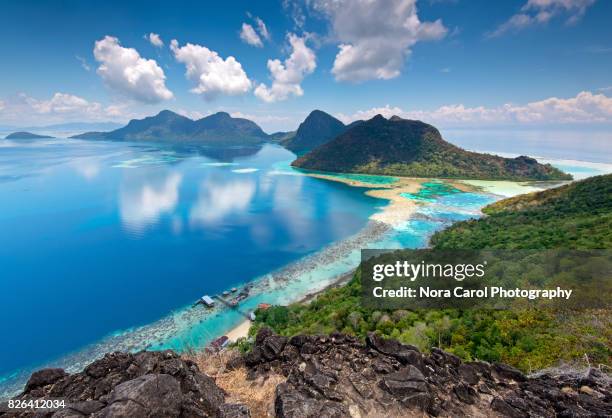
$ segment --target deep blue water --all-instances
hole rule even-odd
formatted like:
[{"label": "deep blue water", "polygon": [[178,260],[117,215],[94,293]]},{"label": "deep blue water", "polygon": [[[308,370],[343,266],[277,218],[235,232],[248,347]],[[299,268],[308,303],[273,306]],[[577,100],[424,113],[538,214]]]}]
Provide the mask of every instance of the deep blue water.
[{"label": "deep blue water", "polygon": [[382,201],[365,196],[362,190],[336,183],[292,174],[287,165],[294,155],[280,147],[268,145],[258,150],[240,149],[218,153],[213,150],[178,150],[131,144],[61,140],[30,142],[5,142],[0,151],[0,333],[0,376],[23,367],[41,364],[78,349],[111,333],[154,321],[206,294],[213,294],[276,269],[360,230]]}]

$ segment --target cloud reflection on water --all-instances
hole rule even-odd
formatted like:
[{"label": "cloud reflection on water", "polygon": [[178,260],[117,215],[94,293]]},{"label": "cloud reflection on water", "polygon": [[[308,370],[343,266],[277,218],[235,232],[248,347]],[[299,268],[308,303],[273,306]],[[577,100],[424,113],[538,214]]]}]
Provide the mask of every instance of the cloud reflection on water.
[{"label": "cloud reflection on water", "polygon": [[197,200],[192,208],[190,212],[190,224],[196,226],[210,226],[222,220],[227,216],[231,214],[238,214],[247,210],[256,192],[256,186],[255,181],[251,179],[243,180],[226,180],[220,181],[207,178],[201,183]]},{"label": "cloud reflection on water", "polygon": [[160,176],[153,172],[148,175],[141,175],[129,176],[121,188],[119,204],[121,219],[124,227],[131,232],[139,234],[145,229],[158,223],[161,215],[173,212],[179,201],[179,187],[182,181],[182,175],[174,172],[164,176]]}]

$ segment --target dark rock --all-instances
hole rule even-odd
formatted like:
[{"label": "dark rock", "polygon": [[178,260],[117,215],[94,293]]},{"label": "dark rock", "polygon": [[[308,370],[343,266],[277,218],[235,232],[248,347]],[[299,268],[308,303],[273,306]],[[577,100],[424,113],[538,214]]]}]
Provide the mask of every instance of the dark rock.
[{"label": "dark rock", "polygon": [[287,338],[282,336],[272,335],[265,338],[262,342],[260,348],[261,346],[262,357],[269,361],[273,360],[278,358],[280,354],[283,350],[287,342]]},{"label": "dark rock", "polygon": [[612,416],[609,378],[593,374],[592,378],[572,375],[555,377],[547,376],[527,378],[519,371],[511,367],[498,364],[494,365],[479,361],[464,363],[456,356],[434,348],[429,356],[424,355],[411,346],[370,334],[364,344],[352,337],[335,334],[329,337],[297,336],[291,338],[280,355],[272,360],[267,360],[260,354],[270,335],[254,346],[253,352],[258,352],[262,362],[248,370],[254,380],[263,373],[279,373],[287,377],[287,381],[277,387],[275,398],[275,410],[278,417],[373,416],[471,416],[475,414],[482,416],[538,417],[571,416]]},{"label": "dark rock", "polygon": [[461,383],[454,387],[454,392],[458,399],[462,402],[468,404],[474,404],[476,399],[478,396],[475,390],[471,387]]},{"label": "dark rock", "polygon": [[428,387],[425,381],[425,378],[421,372],[414,366],[408,366],[408,368],[402,370],[385,376],[381,381],[381,387],[396,397],[401,399],[407,396],[412,395],[416,392],[428,392]]},{"label": "dark rock", "polygon": [[269,328],[268,327],[264,327],[260,329],[259,330],[255,339],[255,343],[258,347],[259,346],[264,342],[267,337],[274,335],[273,331]]},{"label": "dark rock", "polygon": [[495,363],[493,366],[494,371],[501,377],[506,379],[510,379],[514,380],[518,382],[522,382],[526,380],[525,375],[517,369],[511,366],[505,364],[499,363]]},{"label": "dark rock", "polygon": [[498,398],[494,398],[491,404],[491,409],[497,412],[505,417],[516,418],[521,418],[526,416],[518,410],[514,408],[502,399]]},{"label": "dark rock", "polygon": [[438,366],[442,367],[449,366],[457,368],[462,364],[461,359],[453,354],[444,351],[437,348],[432,348],[431,352],[431,356]]},{"label": "dark rock", "polygon": [[282,383],[277,386],[275,400],[275,412],[277,418],[344,418],[350,416],[349,412],[343,404],[327,400],[316,399],[301,391],[297,390],[291,385],[287,383]]},{"label": "dark rock", "polygon": [[[42,370],[33,374],[26,389],[16,399],[49,398],[58,398],[66,400],[67,407],[52,414],[55,418],[94,417],[128,417],[132,418],[147,417],[171,418],[176,417],[249,417],[248,408],[243,405],[225,406],[225,394],[215,383],[213,379],[199,371],[195,363],[182,359],[172,351],[164,352],[142,352],[134,354],[118,353],[111,353],[92,363],[82,372],[70,375],[58,369]],[[18,414],[7,415],[11,417],[51,416],[51,413],[36,414],[29,411]]]},{"label": "dark rock", "polygon": [[458,369],[459,374],[467,384],[471,385],[476,385],[480,379],[476,370],[472,365],[465,364],[461,364]]},{"label": "dark rock", "polygon": [[396,340],[382,338],[374,333],[368,333],[366,339],[366,343],[368,346],[381,353],[393,357],[403,364],[411,364],[422,370],[423,367],[422,362],[422,356],[416,347],[409,345],[402,344]]},{"label": "dark rock", "polygon": [[29,379],[25,387],[24,391],[29,392],[36,388],[44,386],[50,385],[67,376],[67,373],[63,369],[57,368],[47,368],[34,372]]},{"label": "dark rock", "polygon": [[115,387],[111,393],[109,405],[96,414],[101,417],[123,417],[127,418],[148,417],[152,415],[173,417],[179,415],[183,396],[181,392],[179,382],[171,376],[166,374],[148,374],[123,383]]}]

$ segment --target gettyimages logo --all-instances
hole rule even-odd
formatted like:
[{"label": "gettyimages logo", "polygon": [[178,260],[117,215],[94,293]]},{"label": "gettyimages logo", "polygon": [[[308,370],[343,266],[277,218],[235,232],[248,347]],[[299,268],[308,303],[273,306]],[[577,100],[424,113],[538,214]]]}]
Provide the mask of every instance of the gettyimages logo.
[{"label": "gettyimages logo", "polygon": [[606,250],[442,250],[425,249],[421,250],[363,250],[361,267],[362,303],[367,307],[380,309],[451,308],[469,309],[474,308],[506,309],[513,307],[543,307],[571,309],[610,307],[612,284],[612,251]]}]

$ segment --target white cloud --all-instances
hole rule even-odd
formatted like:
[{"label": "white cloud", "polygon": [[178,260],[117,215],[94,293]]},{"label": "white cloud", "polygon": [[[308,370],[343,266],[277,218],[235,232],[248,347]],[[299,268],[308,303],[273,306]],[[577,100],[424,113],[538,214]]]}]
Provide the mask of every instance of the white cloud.
[{"label": "white cloud", "polygon": [[337,80],[357,82],[373,79],[391,79],[399,75],[405,61],[411,52],[411,47],[419,41],[440,39],[446,35],[447,29],[439,19],[433,22],[421,22],[417,14],[416,0],[389,0],[383,5],[375,1],[367,0],[313,0],[314,8],[322,13],[330,19],[334,34],[340,43],[338,52],[334,62],[332,72]]},{"label": "white cloud", "polygon": [[273,115],[267,114],[263,115],[251,114],[246,114],[238,111],[236,112],[231,112],[230,115],[235,118],[242,118],[250,120],[255,122],[259,124],[261,123],[274,122],[284,122],[294,120],[286,116]]},{"label": "white cloud", "polygon": [[4,122],[16,123],[21,125],[26,124],[35,124],[73,122],[89,122],[115,120],[123,121],[131,117],[141,116],[141,113],[135,113],[125,104],[114,104],[105,106],[98,102],[88,100],[78,96],[66,93],[57,92],[50,99],[40,99],[29,96],[23,93],[9,97],[2,101],[3,105],[0,108],[0,120]]},{"label": "white cloud", "polygon": [[4,101],[0,100],[0,112],[3,111],[6,106]]},{"label": "white cloud", "polygon": [[261,18],[257,17],[254,17],[255,21],[257,25],[257,29],[260,36],[264,39],[269,40],[270,38],[270,34],[265,23]]},{"label": "white cloud", "polygon": [[188,43],[181,48],[176,40],[171,40],[171,48],[177,61],[185,64],[187,70],[186,73],[187,78],[197,85],[190,92],[202,95],[205,99],[210,100],[221,94],[228,95],[239,95],[247,93],[251,88],[251,81],[247,76],[240,63],[232,55],[224,59],[218,55],[218,53],[200,45]]},{"label": "white cloud", "polygon": [[263,47],[263,43],[261,39],[251,24],[243,23],[242,28],[240,34],[240,38],[245,42],[250,45],[257,47]]},{"label": "white cloud", "polygon": [[164,43],[159,34],[153,33],[150,33],[144,37],[154,46],[160,48],[164,46]]},{"label": "white cloud", "polygon": [[444,126],[518,124],[590,123],[612,123],[612,98],[600,94],[584,91],[571,98],[561,98],[553,97],[521,105],[507,104],[497,107],[467,107],[462,104],[445,105],[431,111],[421,110],[414,110],[408,111],[398,107],[386,106],[356,112],[352,115],[340,114],[336,116],[346,123],[356,120],[364,120],[369,119],[377,114],[381,114],[387,118],[395,115],[408,119],[415,119]]},{"label": "white cloud", "polygon": [[165,75],[162,69],[155,60],[142,58],[135,49],[122,47],[116,37],[106,36],[101,40],[95,42],[94,56],[97,61],[101,63],[97,70],[97,72],[111,89],[129,98],[146,103],[155,103],[173,98],[173,94],[165,85]]},{"label": "white cloud", "polygon": [[595,0],[528,0],[522,7],[519,12],[500,25],[497,29],[487,34],[488,37],[496,37],[511,31],[518,31],[527,27],[547,23],[552,19],[557,16],[563,15],[567,17],[566,24],[575,24],[583,17],[588,7],[594,4]]},{"label": "white cloud", "polygon": [[254,17],[249,13],[247,13],[247,16],[252,19],[256,27],[252,25],[247,23],[243,23],[241,28],[240,37],[243,41],[250,45],[257,47],[263,47],[263,40],[270,40],[270,34],[264,21],[260,18],[256,16]]},{"label": "white cloud", "polygon": [[315,54],[305,43],[305,39],[293,34],[288,34],[288,40],[292,51],[289,57],[283,63],[278,59],[268,60],[267,66],[271,74],[272,82],[271,88],[262,83],[255,89],[254,93],[257,97],[266,102],[273,102],[285,100],[292,96],[299,97],[303,95],[303,90],[300,84],[303,80],[305,76],[313,72],[316,67],[316,58]]}]

